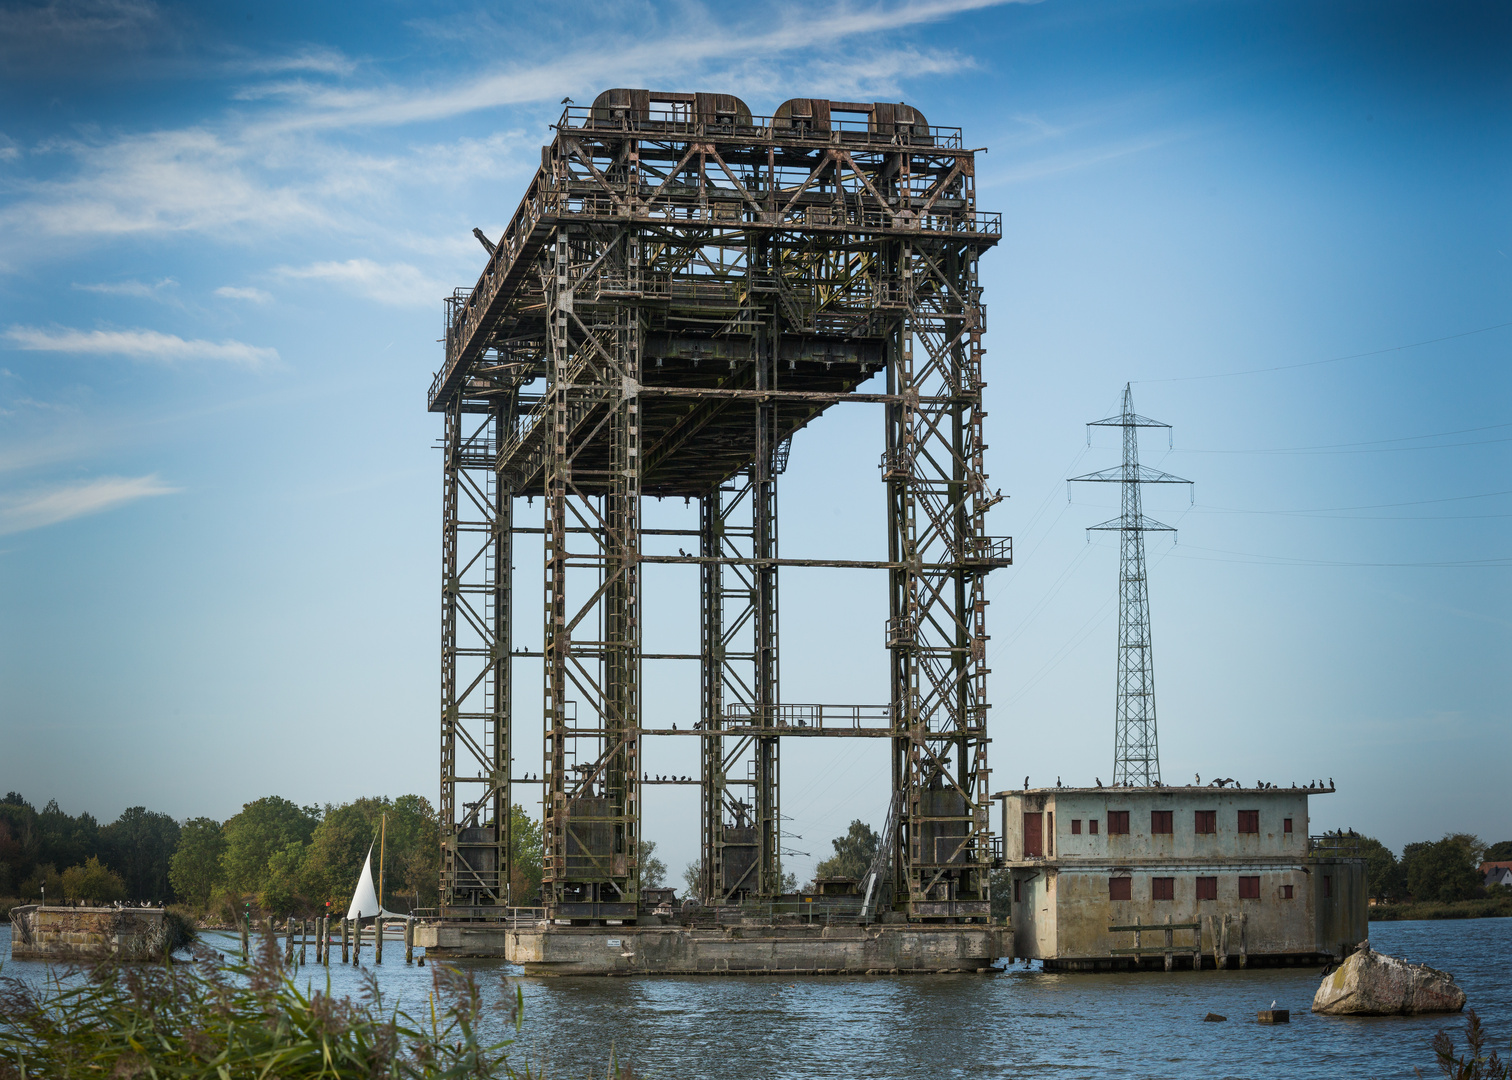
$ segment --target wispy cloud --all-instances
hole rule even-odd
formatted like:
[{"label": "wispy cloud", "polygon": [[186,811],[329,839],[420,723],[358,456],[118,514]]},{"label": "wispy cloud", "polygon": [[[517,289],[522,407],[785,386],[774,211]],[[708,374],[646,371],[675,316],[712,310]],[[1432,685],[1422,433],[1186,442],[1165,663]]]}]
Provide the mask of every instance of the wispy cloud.
[{"label": "wispy cloud", "polygon": [[253,287],[228,286],[220,287],[214,290],[214,295],[228,299],[242,300],[259,304],[271,302],[272,296],[264,290]]},{"label": "wispy cloud", "polygon": [[14,534],[109,510],[144,498],[172,494],[180,490],[166,485],[155,474],[141,477],[107,477],[18,494],[0,496],[0,535]]},{"label": "wispy cloud", "polygon": [[187,362],[214,361],[257,370],[277,363],[279,359],[276,349],[259,347],[230,339],[219,342],[197,339],[186,339],[152,330],[99,330],[87,331],[71,328],[55,327],[47,329],[27,326],[12,326],[5,333],[5,337],[22,350],[87,355],[120,356],[139,361],[173,365]]},{"label": "wispy cloud", "polygon": [[348,75],[357,70],[357,63],[339,49],[324,47],[308,46],[287,54],[262,57],[253,57],[232,61],[229,66],[232,71],[261,74],[279,74],[291,72],[306,72],[331,75]]},{"label": "wispy cloud", "polygon": [[72,289],[106,295],[146,298],[158,298],[163,290],[177,286],[178,282],[172,278],[165,278],[153,283],[131,280],[116,282],[94,283],[72,283]]},{"label": "wispy cloud", "polygon": [[10,4],[0,9],[0,66],[12,73],[23,70],[55,73],[77,70],[82,66],[108,64],[122,56],[173,33],[159,6],[149,0],[49,0],[43,3]]},{"label": "wispy cloud", "polygon": [[432,306],[448,290],[445,284],[427,277],[418,268],[406,263],[381,264],[367,259],[352,259],[344,262],[319,262],[303,267],[280,267],[274,272],[288,279],[326,281],[378,302],[398,306]]}]

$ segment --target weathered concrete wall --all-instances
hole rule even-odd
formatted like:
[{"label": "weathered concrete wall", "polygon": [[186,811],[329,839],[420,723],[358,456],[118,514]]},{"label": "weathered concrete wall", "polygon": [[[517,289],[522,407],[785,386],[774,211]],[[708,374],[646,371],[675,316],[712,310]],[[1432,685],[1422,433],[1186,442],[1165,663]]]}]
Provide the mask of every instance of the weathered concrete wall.
[{"label": "weathered concrete wall", "polygon": [[500,956],[522,965],[528,975],[852,974],[984,971],[998,958],[1009,954],[1006,928],[981,925],[952,926],[752,927],[709,929],[614,927],[544,927],[507,930],[458,925],[434,925],[417,927],[417,941],[433,956]]},{"label": "weathered concrete wall", "polygon": [[162,909],[43,907],[28,905],[11,909],[12,956],[16,958],[67,961],[115,959],[127,961],[160,960],[171,940]]},{"label": "weathered concrete wall", "polygon": [[[1222,789],[1206,787],[1175,787],[1171,788],[1041,789],[1007,795],[1003,800],[1004,857],[1011,862],[1031,858],[1025,854],[1024,813],[1041,813],[1046,858],[1172,859],[1254,857],[1303,858],[1307,851],[1308,821],[1308,792],[1304,789]],[[1174,831],[1170,834],[1151,834],[1150,811],[1172,811]],[[1194,812],[1199,810],[1217,811],[1217,833],[1196,834]],[[1108,811],[1129,811],[1129,834],[1108,835]],[[1240,834],[1237,829],[1239,810],[1259,811],[1259,834]],[[1081,821],[1081,835],[1072,834],[1072,821]],[[1092,836],[1089,823],[1096,819],[1100,832]],[[1284,832],[1284,820],[1292,818],[1292,833]]]},{"label": "weathered concrete wall", "polygon": [[1368,886],[1366,866],[1363,860],[1345,859],[1314,859],[1312,863],[1312,902],[1316,918],[1315,938],[1321,950],[1343,955],[1368,938]]}]

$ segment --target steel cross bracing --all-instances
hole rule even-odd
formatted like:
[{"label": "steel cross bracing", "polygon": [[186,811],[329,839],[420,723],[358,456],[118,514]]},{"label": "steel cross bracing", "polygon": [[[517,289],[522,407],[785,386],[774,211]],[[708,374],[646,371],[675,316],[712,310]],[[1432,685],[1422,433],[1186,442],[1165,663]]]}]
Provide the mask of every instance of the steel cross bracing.
[{"label": "steel cross bracing", "polygon": [[1151,483],[1191,485],[1191,481],[1138,464],[1137,430],[1141,427],[1170,428],[1167,424],[1138,415],[1133,409],[1130,384],[1125,384],[1122,413],[1087,425],[1122,428],[1122,466],[1072,478],[1072,482],[1115,482],[1121,485],[1121,516],[1088,529],[1120,532],[1120,576],[1114,779],[1115,786],[1161,786],[1144,536],[1147,531],[1177,531],[1142,513],[1141,485]]},{"label": "steel cross bracing", "polygon": [[[770,902],[782,888],[779,748],[783,737],[836,735],[889,738],[897,815],[890,818],[891,907],[917,919],[985,918],[990,910],[984,575],[1011,561],[1011,541],[987,537],[982,398],[983,316],[977,259],[1000,236],[999,218],[975,211],[973,156],[954,129],[931,128],[909,107],[798,100],[761,119],[728,96],[609,91],[590,109],[569,109],[477,287],[448,300],[446,364],[431,387],[431,408],[447,415],[443,656],[443,908],[467,914],[510,903],[508,809],[513,802],[510,751],[512,665],[541,664],[544,750],[540,783],[545,853],[542,900],[552,917],[579,920],[635,919],[639,901],[638,850],[644,739],[663,735],[700,739],[703,899],[714,903]],[[795,432],[839,402],[882,406],[889,540],[886,560],[783,558],[777,551],[777,484]],[[885,642],[893,661],[886,706],[790,705],[779,696],[778,576],[782,567],[885,570],[891,587]],[[701,646],[697,655],[646,654],[642,646],[644,565],[683,565],[700,576]],[[541,535],[543,616],[540,651],[511,649],[512,537]],[[645,713],[659,663],[698,661],[702,687],[699,713],[679,724]],[[639,509],[645,495],[696,500],[697,520],[684,530],[645,529]],[[542,527],[515,526],[515,500],[542,498]],[[666,535],[685,536],[693,552],[666,553]],[[881,372],[885,387],[858,389]]]}]

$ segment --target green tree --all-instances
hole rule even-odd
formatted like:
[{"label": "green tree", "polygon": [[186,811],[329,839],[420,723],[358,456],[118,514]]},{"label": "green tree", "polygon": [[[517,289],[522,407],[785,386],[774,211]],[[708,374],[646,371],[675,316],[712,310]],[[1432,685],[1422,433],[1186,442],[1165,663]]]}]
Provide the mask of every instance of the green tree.
[{"label": "green tree", "polygon": [[178,844],[170,860],[169,879],[178,899],[202,910],[209,902],[213,890],[223,882],[224,873],[220,862],[226,847],[222,824],[208,817],[198,817],[185,822],[180,831]]},{"label": "green tree", "polygon": [[180,826],[171,816],[138,806],[127,809],[114,823],[99,830],[100,853],[108,864],[117,870],[124,881],[128,896],[136,900],[166,900],[171,898],[170,863],[179,840]]},{"label": "green tree", "polygon": [[102,864],[97,857],[91,856],[82,865],[71,867],[61,874],[63,893],[69,899],[106,903],[125,899],[127,895],[126,887],[121,877]]},{"label": "green tree", "polygon": [[1486,850],[1483,857],[1488,861],[1505,861],[1512,860],[1512,840],[1507,840],[1490,845]]},{"label": "green tree", "polygon": [[386,879],[385,905],[399,911],[398,899],[402,894],[410,908],[434,905],[439,882],[440,851],[439,840],[439,820],[433,805],[424,796],[409,794],[395,798],[388,813]]},{"label": "green tree", "polygon": [[1379,901],[1397,898],[1405,891],[1405,877],[1400,863],[1392,851],[1384,844],[1374,838],[1360,837],[1356,841],[1360,855],[1366,860],[1367,893]]},{"label": "green tree", "polygon": [[99,827],[95,818],[86,812],[74,817],[62,811],[55,800],[50,800],[36,818],[37,844],[37,860],[55,865],[70,866],[83,864],[90,856],[98,854],[99,844]]},{"label": "green tree", "polygon": [[298,911],[308,910],[312,906],[301,889],[302,871],[306,856],[306,844],[296,840],[286,845],[284,849],[273,854],[269,860],[267,875],[258,896],[258,902],[262,909],[280,918],[288,916]]},{"label": "green tree", "polygon": [[655,856],[656,841],[641,841],[638,846],[638,861],[640,873],[640,883],[642,888],[657,888],[664,886],[667,870],[665,862]]},{"label": "green tree", "polygon": [[[382,876],[382,904],[392,910],[405,910],[434,900],[439,876],[439,825],[433,806],[420,795],[404,795],[397,798],[367,797],[339,806],[327,806],[319,826],[313,832],[300,880],[304,892],[317,908],[330,901],[333,909],[346,910],[368,852],[372,850],[375,885]],[[376,847],[381,831],[385,838],[382,850]]]},{"label": "green tree", "polygon": [[880,838],[867,824],[859,820],[853,820],[846,834],[833,840],[834,856],[819,863],[815,873],[816,878],[847,878],[860,879],[869,867],[878,849]]},{"label": "green tree", "polygon": [[227,821],[224,827],[226,847],[221,859],[227,885],[235,893],[256,893],[261,891],[269,872],[269,862],[274,853],[284,851],[292,842],[308,843],[318,823],[318,816],[312,809],[302,808],[281,797],[270,796],[245,804],[242,811]]},{"label": "green tree", "polygon": [[685,897],[702,898],[702,864],[700,859],[687,863],[682,873],[685,886]]},{"label": "green tree", "polygon": [[46,900],[52,904],[60,903],[65,896],[62,878],[53,865],[49,863],[36,866],[30,876],[20,884],[19,891],[21,898],[31,900]]},{"label": "green tree", "polygon": [[1440,841],[1412,843],[1404,848],[1401,862],[1407,890],[1414,900],[1446,903],[1483,896],[1483,881],[1478,869],[1484,846],[1473,834],[1448,834]]},{"label": "green tree", "polygon": [[520,805],[514,804],[511,810],[510,862],[511,866],[510,893],[513,906],[531,906],[540,903],[540,887],[543,874],[544,842],[541,827]]},{"label": "green tree", "polygon": [[990,910],[992,917],[997,919],[1006,918],[1011,915],[1012,879],[1012,871],[1007,868],[990,871],[989,881],[990,897]]}]

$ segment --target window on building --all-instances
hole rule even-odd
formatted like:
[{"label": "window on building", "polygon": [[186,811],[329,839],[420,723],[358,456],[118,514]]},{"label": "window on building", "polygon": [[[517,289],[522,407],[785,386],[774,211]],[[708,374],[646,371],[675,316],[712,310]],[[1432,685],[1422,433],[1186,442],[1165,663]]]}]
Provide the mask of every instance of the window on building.
[{"label": "window on building", "polygon": [[1130,900],[1132,896],[1132,879],[1128,877],[1109,877],[1109,900]]},{"label": "window on building", "polygon": [[1196,878],[1196,899],[1200,901],[1205,900],[1218,900],[1218,890],[1217,886],[1218,880],[1216,876],[1204,876]]},{"label": "window on building", "polygon": [[1071,819],[1071,835],[1080,835],[1082,832],[1082,823],[1081,819]]},{"label": "window on building", "polygon": [[1256,834],[1260,832],[1258,810],[1239,810],[1238,815],[1238,832],[1242,834]]},{"label": "window on building", "polygon": [[1281,885],[1281,899],[1290,900],[1294,898],[1294,886],[1290,884]]},{"label": "window on building", "polygon": [[1195,812],[1194,831],[1198,834],[1217,834],[1217,810],[1199,810]]},{"label": "window on building", "polygon": [[1048,854],[1053,857],[1055,853],[1054,845],[1055,841],[1054,818],[1053,812],[1046,813],[1046,841]]},{"label": "window on building", "polygon": [[1323,894],[1325,898],[1332,898],[1332,880],[1330,875],[1323,875]]},{"label": "window on building", "polygon": [[1289,834],[1293,832],[1293,819],[1289,817],[1283,819],[1283,832]]},{"label": "window on building", "polygon": [[1159,901],[1171,901],[1175,899],[1174,894],[1175,879],[1171,877],[1153,877],[1151,881],[1152,893],[1152,900]]},{"label": "window on building", "polygon": [[1014,900],[1016,903],[1022,901],[1022,880],[1014,879]]},{"label": "window on building", "polygon": [[1129,831],[1129,811],[1108,811],[1107,818],[1109,835],[1126,835]]},{"label": "window on building", "polygon": [[1260,899],[1260,876],[1238,876],[1238,894],[1240,899]]},{"label": "window on building", "polygon": [[1156,810],[1151,812],[1151,834],[1173,834],[1173,812],[1166,810]]},{"label": "window on building", "polygon": [[1099,835],[1099,823],[1098,819],[1089,819],[1089,835]]},{"label": "window on building", "polygon": [[1043,814],[1026,812],[1023,816],[1023,851],[1026,858],[1041,857],[1045,854],[1043,829]]}]

